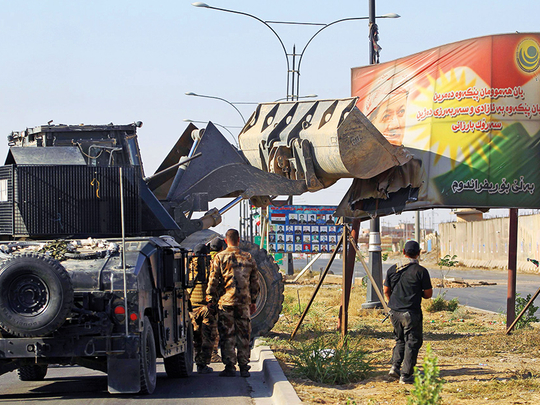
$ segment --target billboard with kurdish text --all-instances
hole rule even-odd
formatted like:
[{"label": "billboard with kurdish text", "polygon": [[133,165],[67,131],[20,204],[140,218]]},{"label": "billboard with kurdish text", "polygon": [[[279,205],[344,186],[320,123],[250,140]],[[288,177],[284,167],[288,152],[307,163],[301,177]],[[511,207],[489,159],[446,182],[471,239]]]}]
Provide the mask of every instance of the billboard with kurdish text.
[{"label": "billboard with kurdish text", "polygon": [[390,62],[352,69],[352,95],[359,97],[357,106],[392,144],[405,147],[412,153],[420,168],[417,172],[422,184],[415,199],[406,209],[434,206],[459,207],[507,207],[540,208],[540,200],[537,189],[540,185],[540,33],[487,36],[449,44]]},{"label": "billboard with kurdish text", "polygon": [[336,225],[333,215],[336,208],[335,206],[289,206],[275,207],[271,206],[269,209],[269,225],[268,244],[270,252],[309,253],[328,253],[334,250],[341,235],[342,229],[342,225]]}]

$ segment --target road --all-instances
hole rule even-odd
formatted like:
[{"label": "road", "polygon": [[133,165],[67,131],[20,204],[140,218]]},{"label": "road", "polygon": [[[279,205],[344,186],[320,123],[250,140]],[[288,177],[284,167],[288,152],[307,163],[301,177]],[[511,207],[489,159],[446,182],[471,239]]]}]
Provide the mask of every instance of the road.
[{"label": "road", "polygon": [[[486,286],[467,288],[457,288],[447,289],[434,288],[434,296],[444,293],[447,299],[458,298],[461,304],[495,312],[506,313],[506,305],[508,276],[506,270],[465,270],[451,269],[447,277],[460,277],[467,281],[479,281],[496,282],[497,284],[493,286]],[[516,292],[525,298],[529,294],[533,295],[540,286],[540,274],[517,273]],[[318,272],[326,267],[330,255],[326,255],[328,257],[317,260],[312,266],[313,272]],[[343,262],[336,258],[330,269],[334,274],[338,275],[342,274]],[[441,272],[439,268],[427,266],[431,277],[441,278]],[[361,263],[356,263],[355,268],[355,277],[361,277],[366,274]],[[305,258],[300,260],[295,260],[295,268],[302,269],[307,263]],[[393,263],[383,263],[383,275],[386,271]],[[537,298],[535,305],[540,306],[540,298]],[[536,314],[540,317],[540,309]]]},{"label": "road", "polygon": [[[86,405],[147,404],[171,404],[172,402],[184,405],[209,405],[218,403],[222,405],[253,405],[252,395],[255,391],[260,397],[262,376],[260,371],[253,371],[251,379],[237,378],[219,378],[217,372],[207,375],[194,374],[190,377],[185,379],[168,379],[165,374],[162,361],[158,365],[158,381],[156,391],[150,396],[128,395],[110,395],[107,390],[107,379],[105,374],[80,367],[72,366],[59,366],[50,368],[45,380],[41,382],[21,382],[15,372],[8,373],[0,376],[0,384],[2,388],[0,395],[0,405],[17,404],[47,404],[78,405],[82,403]],[[213,370],[221,370],[223,365],[215,364]]]}]

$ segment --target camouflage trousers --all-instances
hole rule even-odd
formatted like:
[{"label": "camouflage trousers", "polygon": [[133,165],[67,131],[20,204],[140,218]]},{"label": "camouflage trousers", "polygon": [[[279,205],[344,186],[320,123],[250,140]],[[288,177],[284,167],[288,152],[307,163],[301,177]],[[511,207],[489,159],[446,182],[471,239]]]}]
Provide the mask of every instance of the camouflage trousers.
[{"label": "camouflage trousers", "polygon": [[209,312],[206,306],[202,306],[198,307],[194,307],[191,316],[193,328],[193,342],[195,354],[195,363],[198,365],[205,365],[210,364],[213,350],[217,335],[217,327],[216,316]]},{"label": "camouflage trousers", "polygon": [[250,311],[248,305],[238,305],[236,306],[224,306],[218,310],[218,329],[220,337],[221,354],[223,363],[229,366],[234,366],[238,362],[240,369],[248,365],[250,356],[250,340],[251,330]]}]

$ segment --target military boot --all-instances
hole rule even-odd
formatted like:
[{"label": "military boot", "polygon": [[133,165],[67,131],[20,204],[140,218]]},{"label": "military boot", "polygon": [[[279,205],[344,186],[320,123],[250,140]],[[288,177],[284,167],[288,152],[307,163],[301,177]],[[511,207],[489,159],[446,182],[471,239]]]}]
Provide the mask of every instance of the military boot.
[{"label": "military boot", "polygon": [[197,373],[200,374],[208,374],[213,372],[213,369],[207,365],[199,365],[201,364],[197,365]]},{"label": "military boot", "polygon": [[235,377],[236,375],[236,369],[234,365],[226,365],[224,370],[219,373],[219,376],[222,377]]},{"label": "military boot", "polygon": [[240,366],[240,376],[246,378],[250,377],[249,369],[252,368],[248,365],[244,366]]}]

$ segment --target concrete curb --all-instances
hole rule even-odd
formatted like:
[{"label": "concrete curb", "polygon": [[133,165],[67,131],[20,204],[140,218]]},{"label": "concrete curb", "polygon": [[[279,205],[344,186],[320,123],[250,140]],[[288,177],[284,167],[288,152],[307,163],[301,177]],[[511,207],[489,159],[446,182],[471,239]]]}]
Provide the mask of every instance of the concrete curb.
[{"label": "concrete curb", "polygon": [[261,340],[256,339],[251,354],[250,364],[252,365],[252,369],[257,369],[257,371],[262,371],[263,376],[266,384],[270,390],[272,402],[274,404],[281,404],[286,405],[301,404],[302,402],[296,393],[294,389],[284,374],[270,347],[265,345]]},{"label": "concrete curb", "polygon": [[501,315],[500,313],[493,311],[483,309],[466,305],[461,305],[460,303],[460,306],[467,308],[469,308],[476,311],[486,313],[492,315]]}]

